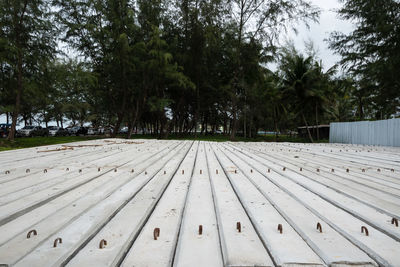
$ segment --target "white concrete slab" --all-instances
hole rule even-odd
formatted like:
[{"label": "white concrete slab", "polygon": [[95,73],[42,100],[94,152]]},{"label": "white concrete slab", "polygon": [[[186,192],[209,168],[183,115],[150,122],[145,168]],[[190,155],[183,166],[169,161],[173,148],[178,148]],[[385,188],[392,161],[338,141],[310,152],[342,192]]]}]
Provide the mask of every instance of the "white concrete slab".
[{"label": "white concrete slab", "polygon": [[[35,266],[58,266],[68,264],[78,266],[224,266],[236,267],[265,266],[341,266],[400,266],[400,229],[398,225],[400,206],[400,148],[333,144],[259,143],[228,142],[224,143],[195,142],[190,149],[192,142],[163,140],[138,140],[106,139],[66,144],[73,149],[60,150],[63,144],[4,152],[0,152],[0,265]],[[154,241],[154,228],[160,228],[162,234]],[[101,238],[109,241],[103,249],[98,248]],[[34,228],[38,233],[27,239],[27,233]],[[63,241],[53,248],[53,243],[59,236]],[[361,232],[362,225],[368,229],[368,236]],[[318,221],[322,227],[322,233],[315,228]],[[277,228],[279,223],[283,226],[281,235]],[[239,220],[241,232],[236,227]],[[197,233],[202,225],[202,234]]]},{"label": "white concrete slab", "polygon": [[207,158],[209,177],[213,193],[215,209],[216,211],[224,261],[224,266],[240,266],[244,267],[257,266],[274,266],[273,262],[253,226],[238,198],[235,193],[215,155],[211,145],[206,145],[205,149]]},{"label": "white concrete slab", "polygon": [[[288,179],[283,178],[295,177],[294,173],[287,170],[285,175],[282,175],[280,168],[281,167],[269,162],[263,165],[268,168],[281,175],[279,178],[274,179],[275,183],[280,185],[280,188],[284,190],[312,211],[321,218],[334,229],[343,235],[353,243],[359,247],[364,251],[380,265],[389,266],[396,266],[400,264],[400,259],[398,256],[396,251],[400,251],[400,243],[372,227],[370,227],[352,215],[340,209],[332,207],[332,205],[322,199],[318,198],[318,195],[323,194],[327,190],[322,190],[316,194],[306,190],[302,187]],[[367,226],[369,232],[369,236],[367,236],[360,231],[362,226]],[[251,158],[246,158],[246,160],[251,162]],[[272,180],[275,177],[271,175],[269,176]],[[264,170],[260,169],[258,170],[262,172]]]},{"label": "white concrete slab", "polygon": [[[322,260],[308,245],[275,208],[240,171],[237,171],[237,166],[222,153],[217,150],[218,159],[222,166],[232,185],[246,210],[249,217],[272,257],[277,266],[301,266],[305,265],[316,266],[326,266]],[[282,225],[283,230],[282,235],[278,229],[278,225]]]},{"label": "white concrete slab", "polygon": [[[204,144],[201,144],[198,149],[197,158],[185,208],[177,246],[173,266],[180,267],[192,266],[195,267],[208,266],[210,267],[223,266],[219,236],[210,183],[204,148]],[[201,233],[199,227],[203,227]]]},{"label": "white concrete slab", "polygon": [[[60,226],[60,217],[63,214],[69,214],[64,211],[38,223],[34,227],[38,232],[43,234],[36,236],[27,242],[25,234],[18,236],[0,247],[0,259],[9,264],[13,264],[28,253],[32,251],[32,249],[41,244],[31,255],[41,257],[37,262],[38,266],[43,266],[42,260],[50,261],[59,260],[58,266],[62,262],[69,256],[68,252],[72,252],[94,232],[105,223],[117,212],[119,208],[123,205],[139,191],[163,166],[183,145],[179,145],[176,149],[171,149],[169,155],[162,158],[147,168],[145,172],[140,174],[129,182],[110,194],[105,194],[100,189],[94,197],[100,197],[103,199],[87,209],[81,214],[69,221],[66,226],[64,221]],[[51,254],[45,255],[41,253],[41,249],[50,248],[53,241],[59,236],[64,237],[64,241],[63,246],[56,250],[50,250]],[[86,205],[91,203],[86,200],[82,200]],[[76,208],[72,205],[67,207],[67,209]],[[35,264],[32,258],[30,265]],[[47,239],[47,243],[43,242]]]},{"label": "white concrete slab", "polygon": [[[197,154],[198,142],[196,142],[183,161],[170,185],[169,185],[156,208],[129,250],[124,260],[121,265],[128,267],[132,266],[153,267],[157,267],[170,266],[172,263],[182,219],[183,209],[186,202],[187,194],[190,183]],[[154,241],[154,228],[160,228],[160,236]]]},{"label": "white concrete slab", "polygon": [[[257,170],[263,170],[262,165],[248,159],[244,161],[229,151],[222,151],[238,166],[243,174],[250,180],[286,220],[307,243],[324,261],[329,266],[335,265],[350,266],[377,266],[375,262],[365,253],[355,246],[323,221],[323,220],[312,212],[305,206],[292,197],[268,179],[271,175],[280,179],[276,173],[262,173]],[[318,231],[317,226],[320,222],[322,232]],[[254,168],[252,172],[248,171]],[[339,247],[337,244],[341,244]]]}]

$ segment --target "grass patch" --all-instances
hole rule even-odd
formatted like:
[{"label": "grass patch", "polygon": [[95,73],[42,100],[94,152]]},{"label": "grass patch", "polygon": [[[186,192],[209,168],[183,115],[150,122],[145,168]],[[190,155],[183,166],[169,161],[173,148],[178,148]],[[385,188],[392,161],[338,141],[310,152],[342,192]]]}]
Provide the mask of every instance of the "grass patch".
[{"label": "grass patch", "polygon": [[50,145],[66,143],[82,141],[104,138],[99,136],[67,136],[63,137],[59,137],[27,137],[17,138],[12,142],[5,139],[0,139],[0,151],[12,150],[15,149],[28,148],[32,147]]}]

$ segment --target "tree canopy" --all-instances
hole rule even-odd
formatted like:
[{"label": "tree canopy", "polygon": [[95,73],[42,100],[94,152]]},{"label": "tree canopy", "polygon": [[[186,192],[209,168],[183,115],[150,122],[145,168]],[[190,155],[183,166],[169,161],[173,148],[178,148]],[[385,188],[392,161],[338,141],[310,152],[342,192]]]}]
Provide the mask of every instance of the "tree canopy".
[{"label": "tree canopy", "polygon": [[[355,29],[348,34],[337,32],[331,33],[330,45],[342,58],[341,63],[357,83],[355,85],[357,88],[355,93],[359,99],[359,107],[358,116],[363,119],[369,115],[377,119],[383,119],[388,118],[399,111],[400,97],[400,77],[397,72],[400,68],[400,2],[395,0],[357,0],[351,1],[347,0],[338,12],[341,18],[354,22]],[[372,110],[368,113],[368,108]]]},{"label": "tree canopy", "polygon": [[[113,127],[115,135],[122,126],[128,127],[129,136],[136,132],[146,132],[163,139],[172,133],[180,135],[225,133],[233,140],[236,136],[255,137],[259,131],[292,132],[299,126],[317,125],[334,121],[386,118],[397,115],[400,98],[400,81],[396,71],[400,66],[400,3],[394,0],[369,0],[343,1],[343,7],[338,12],[342,19],[354,21],[355,30],[349,34],[333,32],[329,40],[330,47],[342,57],[339,66],[327,69],[313,51],[299,52],[291,43],[281,44],[281,34],[296,30],[297,25],[317,22],[321,11],[307,0],[62,0],[5,0],[0,2],[0,110],[12,123],[9,139],[13,139],[17,123],[31,124],[56,122],[60,126],[90,124],[94,127]],[[318,131],[314,136],[308,131],[309,140],[319,139]],[[270,62],[277,66],[276,70],[268,68]]]}]

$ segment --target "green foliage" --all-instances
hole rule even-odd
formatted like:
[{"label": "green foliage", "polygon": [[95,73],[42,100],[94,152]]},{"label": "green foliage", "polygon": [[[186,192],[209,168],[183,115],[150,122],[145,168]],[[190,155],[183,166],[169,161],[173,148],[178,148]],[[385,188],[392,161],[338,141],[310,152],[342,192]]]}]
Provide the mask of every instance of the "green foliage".
[{"label": "green foliage", "polygon": [[[343,57],[341,62],[345,68],[351,72],[358,84],[356,93],[361,102],[363,98],[367,98],[371,102],[373,111],[369,112],[370,116],[383,119],[397,113],[400,102],[400,78],[398,74],[400,67],[400,44],[399,40],[400,36],[400,3],[396,0],[347,0],[339,11],[339,15],[344,19],[352,21],[356,28],[349,34],[337,32],[332,33],[330,40],[330,47]],[[365,117],[364,113],[359,111],[359,118],[363,119]]]},{"label": "green foliage", "polygon": [[[163,138],[193,135],[209,136],[221,131],[232,139],[256,138],[260,130],[275,132],[270,138],[279,141],[279,133],[293,132],[299,126],[321,124],[337,121],[385,118],[397,113],[400,99],[399,76],[399,3],[393,0],[367,0],[345,1],[339,15],[355,22],[355,30],[350,34],[332,33],[330,46],[342,56],[342,63],[348,73],[338,76],[335,68],[326,70],[309,43],[305,54],[301,54],[291,45],[280,47],[281,34],[297,27],[301,23],[317,22],[320,11],[307,0],[128,0],[32,0],[5,0],[0,3],[0,112],[13,118],[13,123],[22,122],[26,124],[57,122],[60,126],[90,123],[95,127],[113,126],[116,134],[121,126],[128,126],[130,134],[141,131]],[[277,63],[278,71],[273,72],[266,67],[271,62]],[[56,44],[66,46],[68,52],[56,51]]]},{"label": "green foliage", "polygon": [[[282,79],[280,83],[283,99],[287,104],[290,110],[297,116],[299,121],[302,121],[307,127],[313,117],[315,125],[319,125],[324,114],[328,112],[327,107],[330,107],[330,101],[334,101],[334,99],[329,99],[332,91],[332,87],[331,78],[335,72],[333,68],[324,73],[321,64],[314,58],[312,54],[305,56],[297,52],[292,44],[282,50],[279,67],[280,75]],[[312,140],[310,133],[308,137]]]},{"label": "green foliage", "polygon": [[2,101],[8,105],[4,108],[8,113],[10,110],[9,105],[13,102],[12,115],[12,127],[8,138],[13,141],[17,122],[20,113],[37,112],[38,104],[30,96],[33,94],[40,94],[44,92],[39,89],[46,87],[43,77],[47,74],[43,67],[47,62],[53,59],[55,52],[55,40],[57,29],[51,22],[53,15],[51,9],[50,2],[43,0],[1,0],[0,5],[0,61],[2,72],[1,80],[2,88]]}]

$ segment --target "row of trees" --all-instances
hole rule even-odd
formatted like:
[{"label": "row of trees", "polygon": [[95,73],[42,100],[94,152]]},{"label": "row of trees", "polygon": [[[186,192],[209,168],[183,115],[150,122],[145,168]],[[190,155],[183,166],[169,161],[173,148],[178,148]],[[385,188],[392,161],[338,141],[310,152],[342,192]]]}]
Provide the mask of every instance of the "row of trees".
[{"label": "row of trees", "polygon": [[[398,77],[395,72],[399,59],[399,5],[395,0],[374,1],[370,0],[348,1],[340,11],[341,17],[360,21],[353,35],[333,33],[330,42],[332,48],[343,56],[343,67],[348,67],[345,76],[341,77],[335,68],[326,70],[311,48],[304,54],[298,52],[290,42],[282,48],[278,42],[281,33],[293,29],[295,25],[317,21],[320,11],[305,0],[141,0],[5,0],[0,2],[0,91],[0,112],[11,117],[12,127],[9,138],[13,139],[16,125],[20,120],[31,125],[34,120],[46,123],[53,121],[62,126],[66,120],[78,125],[89,121],[95,126],[113,125],[118,130],[122,124],[128,126],[130,136],[135,128],[145,128],[162,138],[173,132],[180,134],[196,133],[199,128],[203,135],[221,129],[233,139],[238,132],[246,137],[255,136],[260,129],[279,131],[294,129],[298,126],[338,121],[371,118],[386,118],[396,113],[400,94]],[[275,72],[265,66],[274,61],[278,66]],[[377,32],[383,34],[376,41]]]}]

